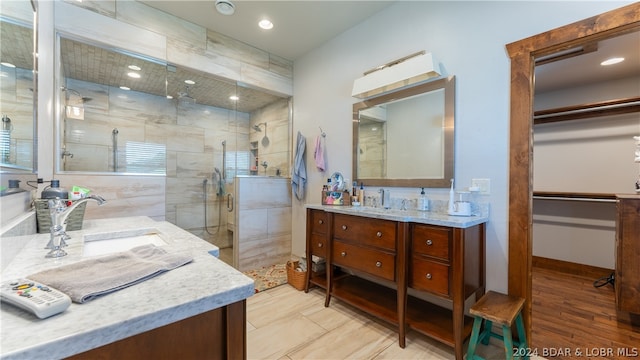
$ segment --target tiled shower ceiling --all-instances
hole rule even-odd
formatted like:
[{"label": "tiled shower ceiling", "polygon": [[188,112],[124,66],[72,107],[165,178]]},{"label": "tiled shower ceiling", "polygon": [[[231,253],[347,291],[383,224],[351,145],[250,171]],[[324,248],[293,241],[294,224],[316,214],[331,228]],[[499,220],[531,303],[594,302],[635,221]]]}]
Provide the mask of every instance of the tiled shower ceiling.
[{"label": "tiled shower ceiling", "polygon": [[[132,90],[160,96],[172,95],[175,102],[182,96],[187,95],[195,100],[195,104],[200,104],[229,109],[236,109],[242,112],[251,112],[282,98],[264,91],[240,86],[236,86],[234,82],[228,81],[203,72],[167,65],[159,61],[152,61],[136,55],[107,49],[68,39],[62,38],[61,43],[62,64],[65,77],[114,87],[127,86]],[[130,78],[127,73],[131,72],[128,65],[135,65],[140,67],[141,78],[137,79]],[[228,98],[235,94],[240,98],[237,102]],[[194,81],[195,85],[188,85],[183,82],[188,79]]]}]

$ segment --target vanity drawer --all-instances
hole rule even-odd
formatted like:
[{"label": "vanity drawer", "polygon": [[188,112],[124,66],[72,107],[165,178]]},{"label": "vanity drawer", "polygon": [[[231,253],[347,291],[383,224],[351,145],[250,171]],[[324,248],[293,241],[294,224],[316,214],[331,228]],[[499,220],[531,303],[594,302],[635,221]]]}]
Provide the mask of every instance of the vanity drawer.
[{"label": "vanity drawer", "polygon": [[311,218],[311,232],[319,234],[326,234],[328,231],[328,213],[320,210],[311,210],[309,214]]},{"label": "vanity drawer", "polygon": [[391,254],[362,247],[345,243],[338,241],[334,241],[332,252],[332,263],[339,266],[343,266],[368,273],[375,276],[395,282],[395,256]]},{"label": "vanity drawer", "polygon": [[444,260],[449,261],[451,241],[452,232],[450,228],[442,228],[423,225],[415,225],[412,234],[412,249],[413,253],[422,254],[427,256],[436,257]]},{"label": "vanity drawer", "polygon": [[310,247],[311,255],[315,255],[324,258],[326,258],[327,253],[326,249],[327,243],[325,236],[313,233],[311,234]]},{"label": "vanity drawer", "polygon": [[420,259],[412,258],[412,264],[409,282],[409,287],[418,290],[427,291],[448,296],[449,294],[449,266],[439,263]]},{"label": "vanity drawer", "polygon": [[371,218],[353,216],[338,214],[334,214],[334,221],[333,230],[334,237],[340,239],[360,244],[377,247],[396,252],[396,222]]}]

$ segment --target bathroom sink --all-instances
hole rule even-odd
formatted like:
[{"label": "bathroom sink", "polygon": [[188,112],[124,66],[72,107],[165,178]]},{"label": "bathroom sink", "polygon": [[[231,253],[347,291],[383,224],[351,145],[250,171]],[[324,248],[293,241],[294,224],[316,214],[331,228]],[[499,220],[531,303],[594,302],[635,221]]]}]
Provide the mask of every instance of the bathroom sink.
[{"label": "bathroom sink", "polygon": [[125,230],[101,233],[89,234],[84,235],[83,240],[84,244],[83,251],[83,256],[91,256],[108,254],[117,252],[126,251],[134,247],[143,245],[152,244],[158,246],[168,245],[167,237],[158,230],[154,228],[143,228],[141,229]]}]

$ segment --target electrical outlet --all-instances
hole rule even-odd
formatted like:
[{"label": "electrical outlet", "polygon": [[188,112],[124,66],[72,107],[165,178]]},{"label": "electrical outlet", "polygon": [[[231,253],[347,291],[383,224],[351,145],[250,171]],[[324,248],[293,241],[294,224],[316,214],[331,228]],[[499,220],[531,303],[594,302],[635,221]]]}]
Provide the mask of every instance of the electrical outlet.
[{"label": "electrical outlet", "polygon": [[485,195],[489,195],[490,193],[490,179],[472,179],[471,184],[472,187],[478,187],[479,189],[479,193]]}]

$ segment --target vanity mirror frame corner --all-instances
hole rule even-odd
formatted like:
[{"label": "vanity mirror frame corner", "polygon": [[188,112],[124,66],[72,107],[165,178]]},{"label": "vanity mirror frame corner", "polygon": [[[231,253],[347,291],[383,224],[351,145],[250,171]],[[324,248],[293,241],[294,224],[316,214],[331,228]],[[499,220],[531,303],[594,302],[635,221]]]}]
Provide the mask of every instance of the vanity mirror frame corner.
[{"label": "vanity mirror frame corner", "polygon": [[[353,182],[362,183],[368,186],[413,187],[438,188],[445,188],[449,187],[454,176],[455,122],[455,76],[450,76],[405,88],[389,93],[364,100],[353,105],[352,118],[353,133],[352,162]],[[439,178],[412,178],[408,179],[394,178],[368,178],[360,177],[358,170],[359,129],[360,121],[359,112],[365,109],[431,92],[440,89],[444,89],[444,103],[443,136],[444,143],[443,148],[443,176]]]}]

